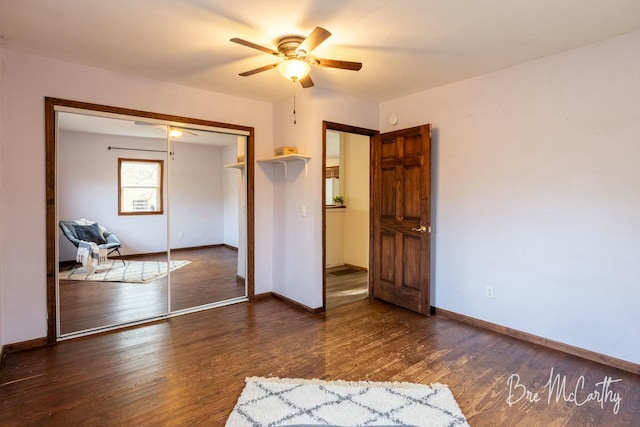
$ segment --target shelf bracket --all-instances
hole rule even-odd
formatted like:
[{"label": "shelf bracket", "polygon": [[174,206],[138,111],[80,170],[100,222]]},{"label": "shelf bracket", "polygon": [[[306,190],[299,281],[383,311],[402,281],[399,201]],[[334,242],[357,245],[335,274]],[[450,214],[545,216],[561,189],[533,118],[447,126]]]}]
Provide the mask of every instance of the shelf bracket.
[{"label": "shelf bracket", "polygon": [[285,181],[287,178],[288,170],[287,166],[287,162],[285,161],[276,161],[279,163],[283,165],[284,169],[284,173]]},{"label": "shelf bracket", "polygon": [[[284,175],[285,179],[287,179],[288,171],[288,162],[286,161],[275,160],[275,162],[282,164],[284,168]],[[308,160],[310,159],[303,158],[299,160],[303,160],[305,165],[305,178],[309,177],[308,176]]]},{"label": "shelf bracket", "polygon": [[291,154],[262,160],[257,160],[258,163],[272,163],[270,164],[278,163],[282,164],[284,168],[284,175],[286,180],[288,173],[288,168],[287,163],[291,161],[300,160],[304,161],[305,167],[305,177],[308,177],[308,161],[312,158],[308,156],[299,155],[295,154]]}]

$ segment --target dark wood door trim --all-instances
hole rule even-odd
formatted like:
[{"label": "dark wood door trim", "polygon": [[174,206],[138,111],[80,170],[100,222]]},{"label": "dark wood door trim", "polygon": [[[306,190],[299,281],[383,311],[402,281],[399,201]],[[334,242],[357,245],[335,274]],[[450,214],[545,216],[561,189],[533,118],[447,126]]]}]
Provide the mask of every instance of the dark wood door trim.
[{"label": "dark wood door trim", "polygon": [[57,341],[57,334],[56,283],[57,255],[56,238],[58,227],[56,221],[56,143],[56,132],[55,111],[56,107],[64,107],[152,119],[233,130],[247,132],[246,162],[247,184],[247,255],[247,296],[250,302],[255,299],[254,267],[255,248],[254,239],[254,147],[255,143],[254,136],[255,132],[253,127],[243,126],[193,118],[144,111],[56,98],[45,97],[45,152],[46,192],[46,234],[47,268],[47,341],[50,345]]},{"label": "dark wood door trim", "polygon": [[[322,310],[326,311],[326,215],[325,204],[326,184],[325,180],[326,160],[326,134],[327,130],[356,134],[360,135],[369,136],[370,140],[369,147],[370,160],[369,173],[369,196],[370,203],[369,208],[370,216],[370,226],[372,217],[372,163],[373,158],[372,155],[373,139],[378,135],[380,131],[333,122],[323,121],[322,132],[322,164],[321,168],[322,178],[321,192],[322,220],[322,287],[323,303]],[[369,271],[371,271],[372,255],[372,228],[370,227],[369,234]]]}]

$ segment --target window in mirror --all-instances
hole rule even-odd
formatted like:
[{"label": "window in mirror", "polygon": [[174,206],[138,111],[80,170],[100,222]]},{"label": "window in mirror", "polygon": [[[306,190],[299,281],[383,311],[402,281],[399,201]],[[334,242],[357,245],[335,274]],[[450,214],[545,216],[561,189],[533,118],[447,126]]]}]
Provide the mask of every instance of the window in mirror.
[{"label": "window in mirror", "polygon": [[119,215],[136,215],[163,214],[163,193],[162,189],[163,175],[163,160],[124,159],[119,157],[118,162],[119,204]]}]

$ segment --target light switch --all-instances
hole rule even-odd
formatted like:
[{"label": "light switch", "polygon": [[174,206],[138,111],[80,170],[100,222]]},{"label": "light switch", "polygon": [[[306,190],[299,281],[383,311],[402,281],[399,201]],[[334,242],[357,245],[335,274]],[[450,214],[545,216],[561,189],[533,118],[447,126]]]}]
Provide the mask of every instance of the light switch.
[{"label": "light switch", "polygon": [[306,217],[308,213],[307,210],[307,206],[303,204],[302,206],[301,204],[301,215],[302,217]]}]

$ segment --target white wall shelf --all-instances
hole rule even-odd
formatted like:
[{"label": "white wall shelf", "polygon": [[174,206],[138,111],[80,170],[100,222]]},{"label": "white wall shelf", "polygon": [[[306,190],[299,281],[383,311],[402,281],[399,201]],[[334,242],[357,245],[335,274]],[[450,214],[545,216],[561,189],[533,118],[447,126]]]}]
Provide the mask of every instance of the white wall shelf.
[{"label": "white wall shelf", "polygon": [[257,162],[262,163],[278,164],[282,164],[284,167],[285,179],[287,176],[287,163],[293,161],[304,161],[305,165],[305,177],[309,176],[308,175],[308,162],[311,158],[311,156],[302,155],[298,154],[288,154],[290,155],[277,156],[272,158],[257,160]]},{"label": "white wall shelf", "polygon": [[237,163],[224,165],[224,166],[222,167],[227,168],[244,169],[245,165],[245,163],[243,162],[241,163]]}]

